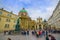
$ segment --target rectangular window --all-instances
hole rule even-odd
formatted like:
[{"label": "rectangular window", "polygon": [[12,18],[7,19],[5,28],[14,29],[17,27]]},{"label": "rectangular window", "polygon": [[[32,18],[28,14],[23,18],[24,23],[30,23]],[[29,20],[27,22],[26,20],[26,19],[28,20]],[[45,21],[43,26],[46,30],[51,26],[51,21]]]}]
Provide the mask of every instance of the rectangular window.
[{"label": "rectangular window", "polygon": [[0,15],[2,15],[2,12],[0,12]]},{"label": "rectangular window", "polygon": [[6,22],[10,22],[10,19],[6,19]]},{"label": "rectangular window", "polygon": [[5,28],[9,28],[9,24],[5,24]]}]

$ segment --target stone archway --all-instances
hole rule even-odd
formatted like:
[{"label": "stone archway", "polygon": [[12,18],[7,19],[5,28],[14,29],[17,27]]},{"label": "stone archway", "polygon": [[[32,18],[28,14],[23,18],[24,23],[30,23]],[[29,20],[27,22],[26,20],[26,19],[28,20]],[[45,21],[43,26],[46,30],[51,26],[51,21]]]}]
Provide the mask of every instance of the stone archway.
[{"label": "stone archway", "polygon": [[32,29],[33,31],[34,27],[33,25],[31,29]]}]

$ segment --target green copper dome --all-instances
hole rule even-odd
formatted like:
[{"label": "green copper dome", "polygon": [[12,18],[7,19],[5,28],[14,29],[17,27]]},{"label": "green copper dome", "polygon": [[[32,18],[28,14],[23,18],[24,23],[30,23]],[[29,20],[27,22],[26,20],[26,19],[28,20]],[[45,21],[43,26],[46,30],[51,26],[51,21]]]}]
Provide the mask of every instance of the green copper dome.
[{"label": "green copper dome", "polygon": [[20,12],[27,12],[24,7]]}]

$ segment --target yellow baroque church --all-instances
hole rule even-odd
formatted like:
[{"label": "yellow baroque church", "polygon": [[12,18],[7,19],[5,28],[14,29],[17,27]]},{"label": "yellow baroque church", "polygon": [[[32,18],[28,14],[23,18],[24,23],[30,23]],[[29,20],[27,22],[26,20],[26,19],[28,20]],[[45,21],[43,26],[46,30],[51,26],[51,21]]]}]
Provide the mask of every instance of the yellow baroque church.
[{"label": "yellow baroque church", "polygon": [[24,7],[19,13],[18,15],[20,18],[20,25],[21,29],[27,30],[32,28],[30,27],[32,26],[31,23],[31,19],[28,15],[27,11],[26,11]]},{"label": "yellow baroque church", "polygon": [[36,22],[36,21],[31,19],[31,17],[29,17],[28,13],[25,9],[24,7],[23,9],[19,11],[18,15],[14,14],[13,12],[9,12],[3,9],[3,8],[1,9],[0,10],[0,32],[8,31],[13,30],[15,30],[16,22],[17,24],[17,19],[20,18],[19,24],[20,22],[20,28],[24,30],[32,30],[39,29],[39,28],[43,29],[42,19],[40,18],[39,18],[36,20],[40,22]]}]

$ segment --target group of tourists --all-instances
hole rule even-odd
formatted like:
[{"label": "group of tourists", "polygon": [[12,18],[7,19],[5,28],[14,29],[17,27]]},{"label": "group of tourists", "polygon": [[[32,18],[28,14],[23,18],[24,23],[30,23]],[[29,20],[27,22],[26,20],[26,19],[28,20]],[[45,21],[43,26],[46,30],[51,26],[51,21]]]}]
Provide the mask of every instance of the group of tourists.
[{"label": "group of tourists", "polygon": [[[34,34],[37,38],[42,37],[44,36],[45,38],[45,40],[56,40],[54,36],[50,34],[48,36],[48,31],[42,30],[33,30],[32,33],[33,36]],[[29,30],[24,30],[26,31],[21,31],[21,34],[24,35],[29,35],[29,33],[30,35]],[[9,37],[8,40],[11,40]]]},{"label": "group of tourists", "polygon": [[34,31],[36,30],[32,31],[32,35],[36,35],[37,38],[42,37],[44,36],[46,39],[47,40],[56,40],[54,36],[50,34],[48,36],[48,31],[42,30]]},{"label": "group of tourists", "polygon": [[40,37],[45,36],[46,32],[43,30],[36,30],[32,31],[32,34],[37,36],[35,37]]},{"label": "group of tourists", "polygon": [[29,35],[29,31],[28,30],[26,31],[21,31],[21,34],[24,35]]},{"label": "group of tourists", "polygon": [[47,35],[46,38],[46,40],[56,40],[54,36],[52,35]]}]

